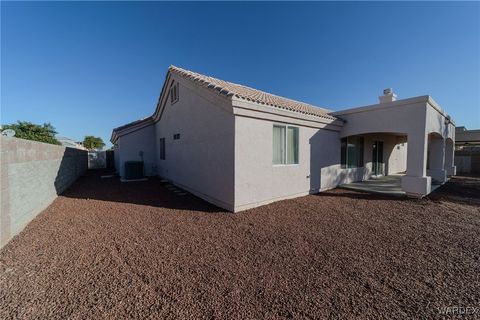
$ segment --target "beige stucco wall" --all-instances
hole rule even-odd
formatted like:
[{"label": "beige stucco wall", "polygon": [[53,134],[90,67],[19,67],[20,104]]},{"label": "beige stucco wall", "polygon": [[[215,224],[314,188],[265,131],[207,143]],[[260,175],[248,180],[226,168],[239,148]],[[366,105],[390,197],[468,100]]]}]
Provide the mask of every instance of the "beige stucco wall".
[{"label": "beige stucco wall", "polygon": [[442,114],[437,110],[430,104],[426,104],[426,134],[430,133],[435,132],[441,135],[445,139],[449,138],[450,139],[455,140],[455,127],[453,123],[446,124],[445,118],[443,114]]},{"label": "beige stucco wall", "polygon": [[340,134],[341,137],[370,133],[392,133],[420,135],[425,136],[425,111],[426,105],[425,101],[414,101],[411,103],[406,103],[402,105],[375,105],[379,109],[373,109],[368,106],[364,108],[335,112],[334,114],[347,121]]},{"label": "beige stucco wall", "polygon": [[127,161],[141,161],[142,159],[139,152],[143,152],[144,170],[146,176],[156,175],[156,161],[155,154],[156,150],[155,145],[155,129],[154,125],[149,125],[128,134],[119,137],[117,143],[117,148],[115,151],[115,157],[118,157],[117,168],[116,168],[122,178],[125,172],[124,163]]},{"label": "beige stucco wall", "polygon": [[[454,125],[446,120],[443,114],[439,112],[435,106],[429,103],[426,109],[426,123],[427,145],[427,153],[430,161],[426,174],[436,181],[441,183],[447,181],[447,176],[455,174],[454,159],[454,150],[453,146],[455,139],[455,129]],[[449,141],[451,148],[447,148]]]},{"label": "beige stucco wall", "polygon": [[[272,165],[273,149],[273,124],[286,124],[276,121],[240,116],[235,116],[235,211],[239,211],[274,201],[317,192],[321,189],[328,189],[336,186],[336,179],[329,179],[328,175],[334,176],[338,173],[340,158],[340,141],[336,131],[302,126],[295,123],[286,123],[299,128],[299,163],[292,165]],[[330,168],[330,171],[325,171],[324,168]]]},{"label": "beige stucco wall", "polygon": [[407,143],[406,136],[400,136],[382,133],[384,134],[371,134],[363,135],[365,144],[364,151],[364,157],[365,173],[363,179],[369,179],[372,173],[372,152],[374,141],[383,141],[383,150],[384,174],[386,175],[398,173],[406,171],[407,151]]},{"label": "beige stucco wall", "polygon": [[[234,184],[234,118],[231,103],[229,107],[226,99],[222,99],[215,94],[196,87],[190,81],[174,77],[173,79],[180,82],[179,93],[179,101],[172,105],[168,96],[159,121],[155,125],[155,160],[157,164],[159,175],[200,197],[220,207],[233,211],[234,196],[233,192]],[[165,138],[166,144],[166,160],[160,160],[159,147],[160,138]],[[173,140],[173,134],[180,134],[180,140]]]}]

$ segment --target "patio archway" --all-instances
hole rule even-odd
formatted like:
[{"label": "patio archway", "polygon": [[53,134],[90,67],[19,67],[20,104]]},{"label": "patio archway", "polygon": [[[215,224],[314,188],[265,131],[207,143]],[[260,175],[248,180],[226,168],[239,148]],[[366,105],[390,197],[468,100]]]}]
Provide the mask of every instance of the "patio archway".
[{"label": "patio archway", "polygon": [[444,183],[446,181],[445,160],[445,139],[438,132],[433,132],[428,135],[427,161],[427,175],[432,178],[432,184],[437,185]]},{"label": "patio archway", "polygon": [[454,165],[454,143],[453,139],[449,138],[448,137],[445,141],[445,168],[447,176],[448,177],[452,176],[456,174],[456,168]]}]

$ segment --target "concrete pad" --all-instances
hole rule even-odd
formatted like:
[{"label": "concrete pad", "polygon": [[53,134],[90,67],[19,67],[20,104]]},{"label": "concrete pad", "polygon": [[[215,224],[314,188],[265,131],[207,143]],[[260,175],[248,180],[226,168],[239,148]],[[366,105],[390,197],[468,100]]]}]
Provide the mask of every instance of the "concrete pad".
[{"label": "concrete pad", "polygon": [[134,182],[145,181],[149,180],[147,178],[137,179],[123,179],[123,178],[119,180],[122,182]]},{"label": "concrete pad", "polygon": [[339,186],[344,189],[348,189],[358,191],[388,195],[399,196],[405,196],[406,194],[402,189],[401,178],[402,180],[402,175],[391,175],[387,176],[383,176],[363,181],[355,182],[348,184],[343,184]]}]

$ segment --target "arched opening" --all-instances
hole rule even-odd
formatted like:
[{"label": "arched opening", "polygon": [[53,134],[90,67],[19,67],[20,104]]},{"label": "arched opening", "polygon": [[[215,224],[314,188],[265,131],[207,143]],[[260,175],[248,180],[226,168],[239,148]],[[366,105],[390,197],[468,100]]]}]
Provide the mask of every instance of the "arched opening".
[{"label": "arched opening", "polygon": [[432,178],[432,185],[440,185],[446,181],[445,160],[445,140],[439,133],[433,132],[428,135],[428,143],[427,154],[426,169],[427,175]]},{"label": "arched opening", "polygon": [[447,138],[445,142],[445,169],[448,177],[456,174],[456,169],[454,165],[454,143],[452,139],[451,138]]},{"label": "arched opening", "polygon": [[343,187],[351,189],[393,194],[405,194],[401,189],[401,178],[405,175],[407,167],[407,135],[402,133],[384,132],[377,133],[368,133],[349,136],[341,138],[341,174],[343,178],[340,180]]}]

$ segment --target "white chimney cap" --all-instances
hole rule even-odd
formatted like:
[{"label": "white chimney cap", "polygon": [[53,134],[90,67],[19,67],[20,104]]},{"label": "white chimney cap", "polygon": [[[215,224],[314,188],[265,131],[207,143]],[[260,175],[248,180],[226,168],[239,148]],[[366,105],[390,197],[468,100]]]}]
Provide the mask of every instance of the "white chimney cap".
[{"label": "white chimney cap", "polygon": [[396,101],[397,95],[394,93],[392,88],[387,88],[383,90],[384,95],[379,97],[380,104],[381,103],[386,103]]}]

